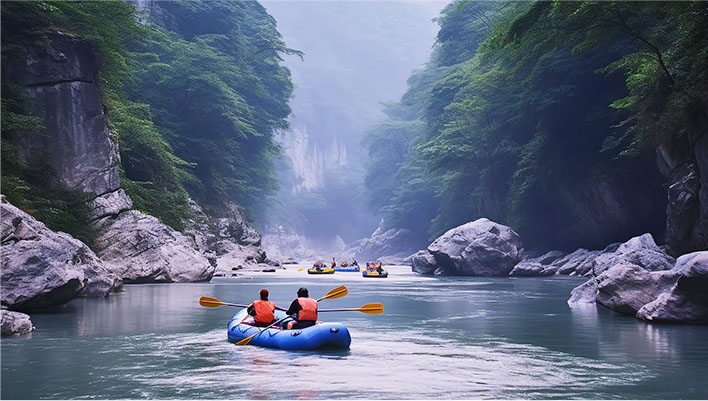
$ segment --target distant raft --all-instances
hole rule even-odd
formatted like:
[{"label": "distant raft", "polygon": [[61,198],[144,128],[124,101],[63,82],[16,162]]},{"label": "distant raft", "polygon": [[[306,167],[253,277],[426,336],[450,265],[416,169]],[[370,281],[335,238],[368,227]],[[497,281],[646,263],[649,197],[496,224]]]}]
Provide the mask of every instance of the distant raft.
[{"label": "distant raft", "polygon": [[339,267],[335,268],[335,271],[340,272],[359,272],[360,270],[361,269],[357,266],[350,266],[348,267]]},{"label": "distant raft", "polygon": [[362,276],[364,277],[379,278],[384,278],[388,277],[388,271],[384,270],[383,272],[379,273],[378,271],[374,270],[375,271],[369,270],[363,270],[362,272]]},{"label": "distant raft", "polygon": [[[248,344],[269,348],[276,348],[286,350],[308,350],[331,349],[349,349],[351,338],[347,328],[341,323],[331,322],[333,323],[321,323],[302,329],[284,329],[277,327],[267,329],[253,338]],[[232,317],[227,327],[228,342],[236,343],[243,339],[259,332],[263,328],[242,322],[247,316],[246,309],[242,309]],[[282,311],[275,311],[276,319],[282,319],[287,315]]]},{"label": "distant raft", "polygon": [[311,268],[307,270],[308,274],[332,274],[336,271],[335,270],[334,268],[324,268],[320,270],[319,270],[315,268]]}]

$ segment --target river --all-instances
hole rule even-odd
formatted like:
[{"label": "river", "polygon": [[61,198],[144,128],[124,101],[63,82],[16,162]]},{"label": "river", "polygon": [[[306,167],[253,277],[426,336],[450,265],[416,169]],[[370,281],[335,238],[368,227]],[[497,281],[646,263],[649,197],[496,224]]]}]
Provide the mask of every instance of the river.
[{"label": "river", "polygon": [[[510,398],[659,399],[708,399],[708,326],[649,324],[596,306],[572,309],[565,304],[570,292],[583,279],[566,277],[536,278],[439,278],[416,276],[407,266],[391,267],[389,279],[365,279],[360,274],[340,272],[325,276],[309,276],[292,265],[275,273],[244,273],[235,278],[215,278],[211,283],[138,285],[126,286],[125,291],[103,299],[76,299],[57,313],[31,315],[37,331],[25,336],[1,339],[2,399],[118,399],[122,398],[251,399],[506,399]],[[321,314],[320,319],[343,322],[353,337],[349,352],[295,352],[234,345],[226,341],[226,325],[236,307],[205,308],[198,305],[199,296],[214,296],[225,302],[248,303],[257,297],[260,288],[269,288],[273,302],[287,308],[300,286],[308,286],[311,296],[319,297],[343,283],[350,291],[346,297],[320,302],[323,308],[357,307],[370,302],[383,302],[386,311],[379,316],[346,311]]]}]

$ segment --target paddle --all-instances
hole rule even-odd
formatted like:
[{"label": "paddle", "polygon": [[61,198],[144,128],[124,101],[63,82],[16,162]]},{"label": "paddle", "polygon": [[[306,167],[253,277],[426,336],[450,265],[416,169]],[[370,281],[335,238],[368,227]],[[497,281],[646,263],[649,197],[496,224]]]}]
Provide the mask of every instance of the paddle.
[{"label": "paddle", "polygon": [[248,307],[248,305],[237,304],[233,303],[229,303],[223,302],[216,298],[212,297],[203,296],[199,300],[200,305],[207,307],[218,307],[223,305],[225,306]]},{"label": "paddle", "polygon": [[[342,297],[348,294],[348,289],[344,286],[340,286],[330,291],[322,297],[316,300],[318,302],[327,299],[334,299]],[[281,323],[287,319],[292,317],[295,315],[291,315],[283,318],[275,322],[264,328],[257,333],[243,339],[236,343],[236,345],[246,345],[255,337],[263,332],[269,328]]]},{"label": "paddle", "polygon": [[319,309],[318,312],[328,312],[349,311],[357,311],[368,314],[381,314],[384,310],[383,304],[379,303],[370,303],[357,308],[330,309]]}]

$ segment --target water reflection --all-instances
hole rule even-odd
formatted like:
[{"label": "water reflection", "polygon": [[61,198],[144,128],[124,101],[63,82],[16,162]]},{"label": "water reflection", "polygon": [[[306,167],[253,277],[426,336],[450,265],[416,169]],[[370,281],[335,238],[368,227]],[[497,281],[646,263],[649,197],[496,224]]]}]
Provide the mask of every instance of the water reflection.
[{"label": "water reflection", "polygon": [[[649,325],[598,307],[571,309],[565,304],[570,292],[581,280],[563,279],[477,279],[417,277],[408,270],[391,268],[393,280],[368,281],[357,275],[333,275],[324,281],[290,270],[246,280],[230,279],[208,284],[127,286],[126,293],[99,300],[74,300],[62,313],[32,316],[38,329],[31,337],[2,339],[2,398],[67,398],[294,399],[370,398],[377,399],[441,398],[454,399],[483,398],[708,398],[703,382],[708,370],[707,326]],[[226,341],[225,325],[237,308],[202,308],[196,300],[206,294],[232,303],[249,303],[260,288],[267,287],[275,304],[288,305],[303,284],[317,297],[341,284],[348,285],[349,296],[325,302],[333,307],[356,307],[371,302],[383,302],[386,311],[382,316],[348,312],[327,315],[327,319],[340,321],[348,327],[352,336],[351,350],[344,352],[294,352],[233,345]]]}]

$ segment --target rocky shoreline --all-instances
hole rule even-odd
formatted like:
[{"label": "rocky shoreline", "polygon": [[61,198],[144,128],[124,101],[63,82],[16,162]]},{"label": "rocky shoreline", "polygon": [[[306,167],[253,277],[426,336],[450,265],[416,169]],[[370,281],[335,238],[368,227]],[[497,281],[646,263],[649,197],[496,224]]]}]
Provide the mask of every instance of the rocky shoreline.
[{"label": "rocky shoreline", "polygon": [[677,260],[656,244],[652,235],[648,233],[632,238],[624,243],[610,245],[602,250],[579,249],[569,254],[559,251],[551,251],[537,257],[523,250],[520,237],[508,227],[483,218],[449,230],[426,248],[406,258],[413,271],[425,275],[501,276],[520,277],[562,275],[589,276],[588,281],[574,289],[568,302],[571,307],[596,303],[622,314],[632,315],[647,321],[662,321],[708,323],[708,251],[700,251],[682,255]]}]

